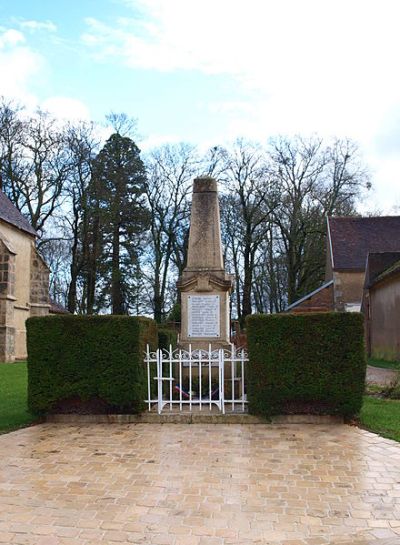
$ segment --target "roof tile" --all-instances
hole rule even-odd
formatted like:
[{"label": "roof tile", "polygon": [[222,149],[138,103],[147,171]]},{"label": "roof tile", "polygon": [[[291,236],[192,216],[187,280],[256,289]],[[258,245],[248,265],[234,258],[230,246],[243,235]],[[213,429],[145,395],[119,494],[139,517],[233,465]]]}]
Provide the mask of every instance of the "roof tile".
[{"label": "roof tile", "polygon": [[375,252],[395,252],[400,251],[400,216],[382,216],[380,217],[329,217],[328,222],[332,246],[334,270],[357,270],[361,271],[365,270],[368,253]]},{"label": "roof tile", "polygon": [[38,236],[37,232],[33,228],[29,222],[19,211],[6,195],[0,190],[0,219],[34,236]]}]

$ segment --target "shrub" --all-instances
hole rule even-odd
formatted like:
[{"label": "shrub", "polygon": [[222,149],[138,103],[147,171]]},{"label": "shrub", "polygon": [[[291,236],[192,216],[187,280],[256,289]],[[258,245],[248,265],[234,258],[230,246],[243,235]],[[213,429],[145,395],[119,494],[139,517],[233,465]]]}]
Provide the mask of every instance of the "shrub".
[{"label": "shrub", "polygon": [[400,374],[398,374],[391,382],[383,387],[382,388],[382,396],[387,398],[396,400],[400,400]]},{"label": "shrub", "polygon": [[181,322],[181,307],[180,303],[176,302],[173,306],[167,318],[167,322]]},{"label": "shrub", "polygon": [[97,412],[138,412],[142,410],[147,394],[147,378],[144,357],[145,344],[149,343],[154,351],[157,343],[157,330],[155,322],[147,318],[122,316],[83,316],[62,315],[58,316],[34,317],[27,320],[28,372],[28,404],[31,411],[41,413],[57,410],[63,411],[66,405],[75,412],[80,412],[85,404]]},{"label": "shrub", "polygon": [[365,386],[366,361],[364,346],[363,319],[359,313],[321,313],[311,314],[254,315],[247,318],[247,332],[249,353],[248,388],[249,411],[254,414],[269,415],[276,414],[301,413],[355,415],[360,410]]},{"label": "shrub", "polygon": [[173,350],[177,344],[177,332],[173,329],[168,328],[159,326],[158,335],[158,348],[163,349],[169,350],[171,344]]}]

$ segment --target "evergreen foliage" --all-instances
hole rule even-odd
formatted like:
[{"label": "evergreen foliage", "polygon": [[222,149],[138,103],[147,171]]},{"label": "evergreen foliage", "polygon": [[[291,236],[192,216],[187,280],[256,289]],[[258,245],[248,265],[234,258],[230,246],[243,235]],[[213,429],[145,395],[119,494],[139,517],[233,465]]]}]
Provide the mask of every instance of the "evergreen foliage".
[{"label": "evergreen foliage", "polygon": [[271,315],[254,315],[247,318],[247,333],[249,353],[248,388],[249,411],[254,414],[266,415],[296,413],[337,414],[349,417],[358,413],[361,407],[365,384],[366,362],[364,346],[363,320],[360,313],[317,313],[300,315],[291,314]]},{"label": "evergreen foliage", "polygon": [[326,237],[326,216],[357,215],[357,203],[370,186],[369,175],[356,144],[347,138],[324,140],[316,135],[306,138],[301,136],[272,138],[265,146],[242,138],[225,146],[215,145],[204,153],[191,144],[165,144],[146,153],[143,162],[140,150],[129,135],[135,134],[136,122],[124,114],[112,113],[106,117],[114,132],[104,144],[95,123],[79,121],[63,124],[45,112],[27,113],[17,103],[0,98],[0,175],[5,193],[42,236],[37,245],[50,268],[50,291],[52,299],[66,307],[71,313],[90,314],[109,312],[116,314],[152,314],[158,323],[165,322],[177,297],[175,283],[185,266],[187,249],[192,181],[196,176],[209,175],[218,179],[221,205],[221,229],[226,270],[234,274],[235,290],[232,300],[232,315],[244,323],[245,317],[253,312],[280,312],[289,304],[320,286],[324,278]]},{"label": "evergreen foliage", "polygon": [[166,327],[159,326],[158,331],[158,348],[163,349],[169,350],[171,345],[173,349],[176,348],[177,342],[177,334],[176,330]]},{"label": "evergreen foliage", "polygon": [[53,411],[70,400],[77,400],[77,411],[80,403],[96,401],[107,411],[136,413],[142,411],[147,394],[147,379],[146,370],[143,359],[147,342],[154,351],[157,345],[157,328],[155,322],[149,318],[120,316],[81,316],[63,315],[59,316],[35,317],[27,319],[28,368],[28,406],[33,413],[44,413]]},{"label": "evergreen foliage", "polygon": [[[146,177],[145,167],[140,157],[140,151],[131,138],[115,133],[108,140],[94,161],[92,181],[90,185],[91,221],[90,254],[88,267],[92,280],[89,284],[89,297],[88,312],[97,311],[111,306],[112,314],[128,314],[130,302],[134,306],[137,276],[135,273],[139,266],[139,255],[143,251],[144,235],[149,225],[149,215],[144,202],[144,196]],[[96,284],[99,288],[96,296]]]},{"label": "evergreen foliage", "polygon": [[181,304],[177,302],[175,302],[167,318],[168,323],[169,322],[175,322],[180,323],[181,321]]}]

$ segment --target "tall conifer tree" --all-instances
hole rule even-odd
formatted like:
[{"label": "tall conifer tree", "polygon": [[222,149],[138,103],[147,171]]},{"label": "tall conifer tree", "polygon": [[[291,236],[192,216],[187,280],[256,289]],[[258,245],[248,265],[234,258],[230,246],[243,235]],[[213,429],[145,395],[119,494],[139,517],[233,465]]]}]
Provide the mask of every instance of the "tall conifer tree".
[{"label": "tall conifer tree", "polygon": [[[137,287],[135,281],[143,235],[148,227],[149,216],[144,203],[144,186],[146,179],[145,167],[140,157],[140,150],[131,138],[114,133],[107,141],[94,162],[91,196],[93,211],[92,223],[94,228],[92,234],[93,241],[92,250],[93,254],[92,266],[96,268],[97,292],[95,310],[99,311],[111,307],[112,314],[125,314],[129,312],[130,301]],[[102,245],[97,244],[96,239],[102,237]]]}]

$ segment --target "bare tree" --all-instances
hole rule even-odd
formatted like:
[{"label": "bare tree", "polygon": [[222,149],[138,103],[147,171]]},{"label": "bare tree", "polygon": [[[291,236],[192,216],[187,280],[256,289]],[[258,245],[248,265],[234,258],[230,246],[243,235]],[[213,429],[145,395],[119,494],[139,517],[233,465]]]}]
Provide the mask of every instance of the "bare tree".
[{"label": "bare tree", "polygon": [[369,187],[369,180],[365,171],[358,159],[356,146],[349,141],[336,140],[331,147],[324,147],[322,139],[315,137],[305,139],[298,137],[291,139],[281,137],[271,141],[269,155],[269,174],[279,189],[281,195],[280,204],[274,214],[274,223],[278,229],[279,237],[286,260],[287,292],[288,304],[292,302],[318,286],[323,278],[325,247],[325,219],[327,214],[355,214],[355,203],[363,187]]},{"label": "bare tree", "polygon": [[[68,310],[73,314],[77,309],[81,312],[87,312],[87,302],[89,254],[89,239],[90,213],[89,190],[92,173],[93,160],[99,144],[94,125],[90,123],[81,122],[76,124],[69,124],[66,130],[66,137],[71,165],[66,191],[71,212],[64,217],[68,225],[71,239],[70,260],[70,279],[68,293]],[[78,295],[78,285],[81,280],[81,293]]]},{"label": "bare tree", "polygon": [[[29,117],[18,104],[3,99],[0,103],[0,180],[7,195],[41,235],[41,250],[53,268],[52,293],[61,301],[65,300],[68,283],[67,305],[71,312],[95,312],[109,307],[111,290],[115,312],[152,311],[157,321],[164,320],[176,296],[175,282],[185,265],[188,240],[191,182],[196,175],[211,175],[220,182],[222,232],[227,267],[235,274],[234,306],[241,321],[255,309],[259,312],[276,312],[319,285],[323,279],[326,229],[325,215],[355,215],[357,201],[370,186],[369,176],[355,143],[347,139],[337,139],[326,145],[321,138],[276,137],[267,147],[241,140],[226,148],[216,145],[201,158],[195,148],[189,144],[166,145],[149,153],[146,162],[147,175],[140,167],[140,184],[129,184],[129,191],[124,192],[122,177],[117,180],[114,170],[120,168],[120,149],[111,143],[124,142],[136,132],[136,121],[125,114],[111,113],[106,117],[115,134],[100,155],[94,125],[82,123],[64,126],[42,111]],[[96,154],[97,175],[93,176],[93,159]],[[111,248],[113,267],[107,253]],[[146,231],[149,213],[151,227]]]},{"label": "bare tree", "polygon": [[318,201],[327,215],[335,214],[348,215],[354,214],[355,206],[357,202],[362,198],[364,192],[371,189],[370,174],[362,158],[358,147],[356,143],[349,139],[336,139],[326,148],[327,162],[324,175],[317,185],[315,192],[315,197]]},{"label": "bare tree", "polygon": [[285,256],[278,237],[276,226],[270,221],[269,231],[268,235],[260,246],[255,266],[253,286],[253,293],[256,311],[259,313],[274,313],[281,312],[285,308],[287,300],[287,280]]},{"label": "bare tree", "polygon": [[106,124],[111,127],[114,133],[118,134],[123,137],[128,137],[132,138],[137,136],[137,119],[130,117],[125,113],[117,113],[112,111],[106,115]]},{"label": "bare tree", "polygon": [[54,301],[66,307],[68,302],[68,291],[70,279],[69,276],[70,248],[70,241],[66,238],[51,238],[46,244],[41,247],[41,253],[51,272],[50,276],[49,291],[50,298]]},{"label": "bare tree", "polygon": [[0,101],[0,169],[1,185],[3,190],[8,193],[13,202],[18,202],[20,195],[18,189],[18,181],[24,169],[22,158],[22,144],[24,136],[25,124],[21,119],[22,107],[12,101],[8,101],[3,97]]},{"label": "bare tree", "polygon": [[224,219],[224,226],[236,276],[242,275],[241,281],[236,280],[236,294],[238,318],[243,322],[244,318],[252,312],[252,288],[255,264],[257,253],[262,243],[268,235],[270,218],[277,205],[277,197],[268,175],[265,152],[259,145],[242,140],[238,140],[230,151],[224,153],[225,167],[222,174],[225,190],[230,194],[230,198],[225,201],[222,210],[222,215]]},{"label": "bare tree", "polygon": [[27,119],[21,119],[19,110],[4,102],[0,105],[0,140],[1,172],[4,191],[22,213],[26,215],[34,229],[42,235],[45,231],[46,222],[50,219],[61,204],[64,185],[70,169],[66,145],[64,129],[59,127],[54,119],[45,112],[38,110],[35,115]]},{"label": "bare tree", "polygon": [[169,274],[173,265],[177,266],[175,270],[178,275],[183,267],[182,248],[182,241],[187,242],[189,207],[188,197],[190,193],[192,180],[195,175],[199,162],[196,149],[191,145],[182,143],[174,146],[167,145],[152,151],[147,160],[147,169],[148,175],[146,189],[147,200],[151,215],[150,236],[151,248],[149,264],[151,288],[153,293],[152,304],[155,319],[160,323],[166,314],[167,291],[171,284]]}]

